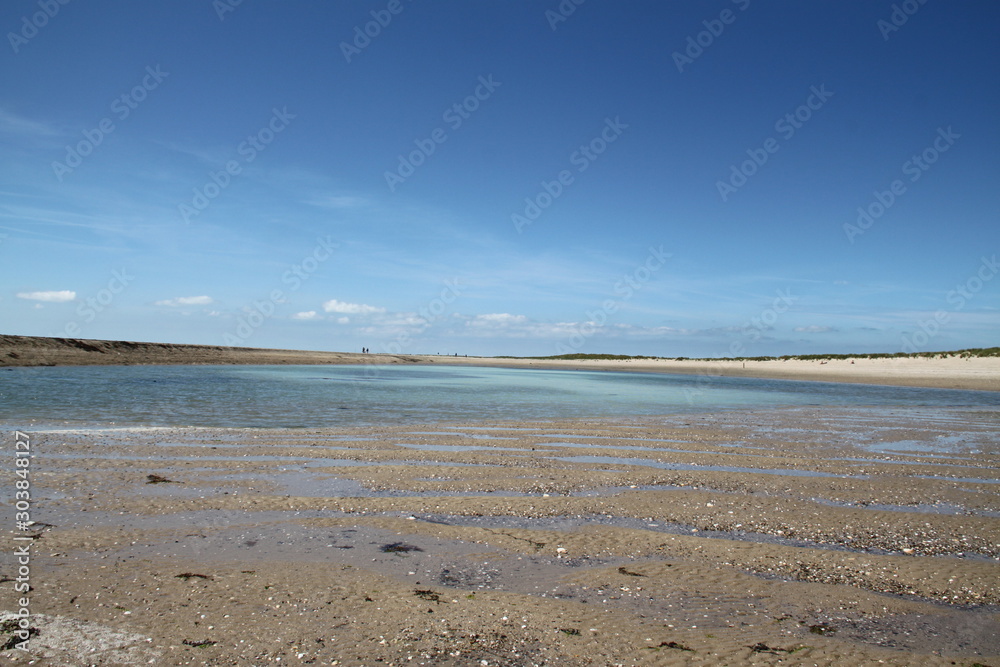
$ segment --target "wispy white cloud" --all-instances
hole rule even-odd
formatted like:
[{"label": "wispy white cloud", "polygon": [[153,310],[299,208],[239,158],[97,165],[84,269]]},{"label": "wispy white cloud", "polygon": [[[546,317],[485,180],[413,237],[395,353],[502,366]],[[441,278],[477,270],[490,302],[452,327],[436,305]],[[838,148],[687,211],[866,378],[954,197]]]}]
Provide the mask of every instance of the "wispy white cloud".
[{"label": "wispy white cloud", "polygon": [[210,296],[193,296],[191,297],[178,297],[166,300],[156,301],[154,305],[161,306],[175,307],[180,306],[194,306],[209,305],[213,303],[214,301]]},{"label": "wispy white cloud", "polygon": [[327,312],[332,313],[355,314],[373,314],[386,312],[385,308],[373,306],[365,304],[357,304],[339,301],[334,299],[323,302],[323,309]]},{"label": "wispy white cloud", "polygon": [[[383,312],[368,315],[363,326],[356,329],[359,334],[392,338],[404,335],[409,336],[421,335],[434,324],[417,313],[406,312],[388,313]],[[345,317],[339,318],[338,322],[346,324],[349,318]]]},{"label": "wispy white cloud", "polygon": [[24,137],[52,137],[60,135],[60,131],[48,124],[20,116],[4,109],[0,108],[0,134]]},{"label": "wispy white cloud", "polygon": [[474,336],[478,338],[493,337],[500,339],[525,339],[552,340],[565,339],[583,334],[588,338],[592,336],[597,339],[648,339],[670,337],[690,337],[705,334],[705,330],[660,326],[635,325],[621,322],[598,322],[590,320],[545,322],[533,320],[523,315],[514,315],[507,313],[494,313],[472,316],[462,316],[464,327],[463,334]]},{"label": "wispy white cloud", "polygon": [[493,313],[491,314],[483,314],[477,315],[470,320],[466,322],[466,326],[473,327],[509,327],[515,325],[523,325],[528,323],[528,318],[523,315],[515,315],[507,313]]},{"label": "wispy white cloud", "polygon": [[623,324],[616,326],[620,331],[631,336],[652,337],[681,336],[689,336],[698,335],[701,331],[694,329],[679,328],[664,326],[646,327]]},{"label": "wispy white cloud", "polygon": [[336,209],[345,209],[361,207],[366,205],[368,201],[362,197],[350,196],[321,196],[304,201],[303,203],[321,208]]},{"label": "wispy white cloud", "polygon": [[318,315],[316,311],[305,311],[296,313],[292,317],[292,319],[305,321],[317,319]]},{"label": "wispy white cloud", "polygon": [[232,158],[235,151],[232,147],[226,148],[217,147],[211,148],[198,147],[176,143],[157,140],[153,140],[152,143],[166,149],[171,152],[194,158],[199,161],[208,164],[216,164],[223,163]]},{"label": "wispy white cloud", "polygon": [[60,291],[49,291],[23,292],[16,294],[17,297],[22,299],[46,302],[66,302],[75,300],[77,292],[68,290],[62,290]]},{"label": "wispy white cloud", "polygon": [[[30,203],[10,202],[0,206],[0,229],[6,229],[18,234],[86,247],[101,248],[104,240],[113,239],[118,243],[130,240],[147,244],[151,238],[167,227],[158,220],[159,211],[154,207],[136,207],[131,199],[118,197],[112,193],[94,187],[87,190],[63,187],[58,191],[44,192],[30,198],[45,202],[41,206]],[[136,210],[142,210],[142,219],[137,219]]]},{"label": "wispy white cloud", "polygon": [[810,326],[804,326],[796,327],[793,331],[800,333],[828,333],[837,331],[835,327],[812,325]]}]

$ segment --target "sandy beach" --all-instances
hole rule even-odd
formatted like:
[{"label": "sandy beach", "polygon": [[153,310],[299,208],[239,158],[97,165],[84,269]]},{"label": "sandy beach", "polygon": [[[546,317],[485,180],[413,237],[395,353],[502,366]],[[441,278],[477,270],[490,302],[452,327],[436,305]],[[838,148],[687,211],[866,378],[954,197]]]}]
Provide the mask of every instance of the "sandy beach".
[{"label": "sandy beach", "polygon": [[[1000,523],[998,422],[994,411],[800,408],[783,410],[563,422],[450,424],[343,429],[122,429],[31,433],[32,516],[31,541],[31,651],[4,650],[10,664],[316,665],[984,665],[1000,663]],[[5,582],[0,608],[12,612],[19,604],[8,583],[18,575],[15,559],[6,548],[0,573]],[[13,476],[7,468],[2,487],[11,506]]]},{"label": "sandy beach", "polygon": [[276,365],[357,364],[436,364],[672,373],[701,376],[707,384],[713,376],[744,377],[1000,391],[1000,357],[890,358],[865,358],[818,360],[770,360],[766,361],[637,359],[629,360],[544,360],[410,354],[370,354],[246,348],[0,335],[0,367],[78,365],[161,364],[272,364]]},{"label": "sandy beach", "polygon": [[495,358],[429,357],[437,363],[513,367],[670,373],[701,376],[709,383],[712,377],[740,377],[924,387],[1000,391],[1000,357],[961,358],[957,355],[943,358],[908,357],[904,358],[864,358],[817,360],[785,360],[743,361],[723,359],[715,360],[671,360],[665,359],[629,360],[526,360]]}]

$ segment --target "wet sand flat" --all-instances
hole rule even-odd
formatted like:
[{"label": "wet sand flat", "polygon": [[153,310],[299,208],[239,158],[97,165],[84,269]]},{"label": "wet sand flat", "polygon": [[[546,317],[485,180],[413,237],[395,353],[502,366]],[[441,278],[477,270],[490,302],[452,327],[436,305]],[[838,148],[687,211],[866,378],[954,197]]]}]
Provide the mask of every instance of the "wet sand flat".
[{"label": "wet sand flat", "polygon": [[[1000,665],[1000,414],[966,409],[799,409],[529,423],[492,422],[344,429],[110,429],[32,432],[32,626],[31,651],[3,650],[11,664],[636,665]],[[0,562],[0,577],[14,579],[17,563],[8,548]],[[13,506],[13,476],[7,472],[0,490],[7,508]],[[0,610],[15,610],[17,598],[5,582]]]}]

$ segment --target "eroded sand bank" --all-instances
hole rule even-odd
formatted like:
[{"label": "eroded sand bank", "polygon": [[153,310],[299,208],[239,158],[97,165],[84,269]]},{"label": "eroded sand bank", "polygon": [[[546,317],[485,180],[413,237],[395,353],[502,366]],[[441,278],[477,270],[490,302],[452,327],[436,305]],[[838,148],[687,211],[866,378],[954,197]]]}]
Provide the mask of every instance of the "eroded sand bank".
[{"label": "eroded sand bank", "polygon": [[[31,608],[39,630],[30,655],[7,650],[4,658],[38,664],[242,664],[442,665],[995,664],[1000,661],[1000,486],[1000,419],[994,411],[897,409],[872,410],[804,409],[614,420],[309,430],[158,429],[32,433],[33,544]],[[15,561],[6,550],[1,575],[14,577]],[[14,608],[13,593],[5,586],[0,610]]]}]

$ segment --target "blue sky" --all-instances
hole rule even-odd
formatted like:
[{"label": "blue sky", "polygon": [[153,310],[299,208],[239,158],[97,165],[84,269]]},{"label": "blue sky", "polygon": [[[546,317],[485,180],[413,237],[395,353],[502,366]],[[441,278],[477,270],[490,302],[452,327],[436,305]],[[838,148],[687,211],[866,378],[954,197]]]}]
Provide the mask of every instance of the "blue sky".
[{"label": "blue sky", "polygon": [[827,352],[922,351],[998,345],[1000,165],[1000,6],[993,2],[751,1],[676,2],[615,0],[296,2],[213,0],[155,2],[8,0],[0,15],[0,333],[352,351],[539,355],[580,352],[723,357]]}]

